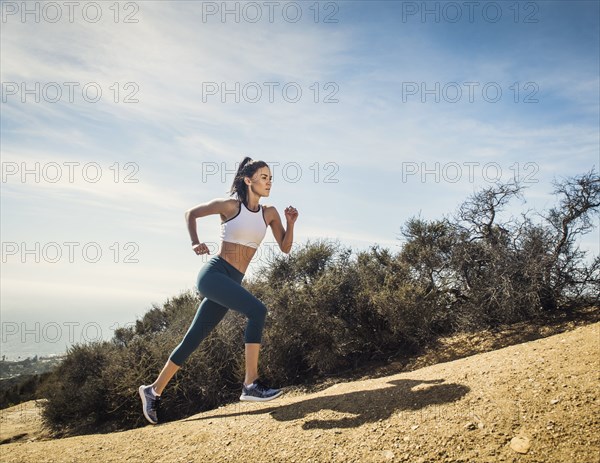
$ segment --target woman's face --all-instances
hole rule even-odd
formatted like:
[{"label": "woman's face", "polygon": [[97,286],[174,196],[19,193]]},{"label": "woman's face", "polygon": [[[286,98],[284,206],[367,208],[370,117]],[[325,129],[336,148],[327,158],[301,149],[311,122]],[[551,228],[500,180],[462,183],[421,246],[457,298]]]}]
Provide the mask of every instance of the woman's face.
[{"label": "woman's face", "polygon": [[261,197],[267,197],[269,196],[272,183],[272,176],[269,167],[263,167],[258,169],[255,173],[250,180],[249,188],[256,194]]}]

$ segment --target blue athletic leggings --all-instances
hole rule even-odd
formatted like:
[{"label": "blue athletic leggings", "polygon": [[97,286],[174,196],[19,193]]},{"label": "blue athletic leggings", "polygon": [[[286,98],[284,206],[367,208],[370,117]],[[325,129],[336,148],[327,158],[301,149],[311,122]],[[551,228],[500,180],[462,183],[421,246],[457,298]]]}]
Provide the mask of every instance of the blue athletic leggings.
[{"label": "blue athletic leggings", "polygon": [[197,279],[197,289],[204,297],[188,330],[180,344],[174,349],[168,358],[177,365],[181,366],[193,351],[198,347],[200,343],[222,319],[230,308],[248,316],[248,321],[244,336],[245,343],[260,343],[267,310],[263,303],[244,288],[240,283],[245,275],[224,259],[217,255],[210,259],[200,270]]}]

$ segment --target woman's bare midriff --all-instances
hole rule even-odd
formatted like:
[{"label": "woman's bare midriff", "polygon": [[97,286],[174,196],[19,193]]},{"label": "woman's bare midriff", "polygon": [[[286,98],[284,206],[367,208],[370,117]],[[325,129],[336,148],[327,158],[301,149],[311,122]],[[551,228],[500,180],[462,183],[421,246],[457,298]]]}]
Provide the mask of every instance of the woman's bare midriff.
[{"label": "woman's bare midriff", "polygon": [[246,273],[246,270],[250,263],[257,249],[236,243],[226,242],[228,241],[222,241],[218,254],[220,256],[242,273]]}]

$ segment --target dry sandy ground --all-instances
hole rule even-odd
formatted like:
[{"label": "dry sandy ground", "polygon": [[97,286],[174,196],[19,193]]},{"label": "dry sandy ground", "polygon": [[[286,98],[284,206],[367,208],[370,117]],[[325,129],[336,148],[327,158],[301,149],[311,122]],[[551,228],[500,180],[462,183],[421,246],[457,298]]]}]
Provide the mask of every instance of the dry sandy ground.
[{"label": "dry sandy ground", "polygon": [[312,394],[290,392],[278,400],[265,404],[233,404],[178,421],[121,432],[44,440],[34,402],[3,410],[0,419],[2,439],[26,433],[28,437],[0,446],[0,459],[3,463],[16,462],[327,462],[541,462],[596,463],[600,461],[600,409],[599,394],[600,322],[553,336],[385,377],[340,383]]}]

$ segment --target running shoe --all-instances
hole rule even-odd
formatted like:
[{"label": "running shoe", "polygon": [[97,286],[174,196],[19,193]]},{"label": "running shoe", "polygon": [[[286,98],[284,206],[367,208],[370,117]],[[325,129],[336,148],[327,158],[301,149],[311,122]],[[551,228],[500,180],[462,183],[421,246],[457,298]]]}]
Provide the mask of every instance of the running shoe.
[{"label": "running shoe", "polygon": [[143,407],[143,413],[146,419],[152,424],[158,424],[158,416],[157,416],[161,398],[160,396],[155,396],[152,391],[152,386],[147,386],[143,385],[139,387],[139,394],[141,398]]},{"label": "running shoe", "polygon": [[284,392],[279,389],[270,388],[257,379],[251,385],[247,386],[243,385],[242,392],[240,399],[242,401],[249,401],[260,402],[272,400],[280,396]]}]

